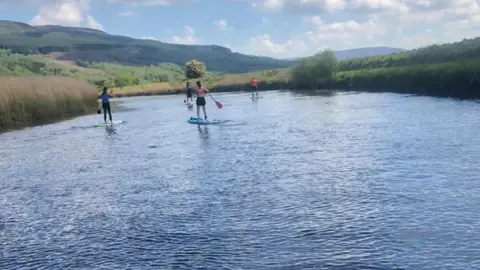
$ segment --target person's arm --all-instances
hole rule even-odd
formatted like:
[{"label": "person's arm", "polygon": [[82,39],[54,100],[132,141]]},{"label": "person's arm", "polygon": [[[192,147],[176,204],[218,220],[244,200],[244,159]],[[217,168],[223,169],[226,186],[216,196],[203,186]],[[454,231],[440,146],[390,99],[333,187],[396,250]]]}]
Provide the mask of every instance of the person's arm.
[{"label": "person's arm", "polygon": [[113,89],[111,89],[110,93],[107,95],[111,98],[113,98]]}]

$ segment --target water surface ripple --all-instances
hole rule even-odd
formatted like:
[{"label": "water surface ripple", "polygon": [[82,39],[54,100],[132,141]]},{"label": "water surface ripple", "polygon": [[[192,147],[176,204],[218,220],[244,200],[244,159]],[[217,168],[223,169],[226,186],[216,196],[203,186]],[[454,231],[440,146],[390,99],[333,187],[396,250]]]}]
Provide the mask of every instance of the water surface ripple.
[{"label": "water surface ripple", "polygon": [[210,118],[230,120],[223,125],[199,127],[185,123],[194,113],[183,105],[183,96],[123,99],[123,106],[132,109],[114,114],[115,119],[127,121],[114,131],[90,127],[102,120],[98,115],[83,117],[64,122],[0,135],[0,269],[480,269],[480,119],[480,105],[473,102],[389,94],[341,94],[311,96],[281,91],[263,92],[264,98],[253,103],[245,93],[217,94],[216,98],[225,105],[220,111],[212,101],[208,103]]}]

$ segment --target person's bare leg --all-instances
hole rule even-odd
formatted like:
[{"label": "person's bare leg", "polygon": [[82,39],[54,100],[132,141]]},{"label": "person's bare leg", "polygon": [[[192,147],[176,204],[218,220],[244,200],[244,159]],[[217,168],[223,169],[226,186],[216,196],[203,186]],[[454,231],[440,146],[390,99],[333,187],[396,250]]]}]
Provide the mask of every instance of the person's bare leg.
[{"label": "person's bare leg", "polygon": [[207,120],[207,117],[206,110],[205,106],[202,106],[205,120]]},{"label": "person's bare leg", "polygon": [[200,115],[199,117],[200,113],[200,106],[197,106],[197,119],[200,119]]}]

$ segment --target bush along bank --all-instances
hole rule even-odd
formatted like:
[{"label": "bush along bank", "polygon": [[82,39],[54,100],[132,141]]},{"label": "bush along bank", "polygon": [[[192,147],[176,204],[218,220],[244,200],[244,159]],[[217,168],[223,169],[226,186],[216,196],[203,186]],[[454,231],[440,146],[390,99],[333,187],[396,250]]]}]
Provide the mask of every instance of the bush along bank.
[{"label": "bush along bank", "polygon": [[316,89],[335,88],[347,90],[358,90],[370,92],[392,92],[434,96],[472,99],[480,98],[480,59],[457,61],[442,63],[420,64],[405,66],[378,68],[371,68],[343,71],[339,71],[342,67],[342,62],[338,63],[332,51],[326,50],[313,56],[301,60],[291,71],[293,87],[299,89]]},{"label": "bush along bank", "polygon": [[472,61],[459,62],[399,67],[369,69],[361,70],[339,72],[335,74],[331,82],[331,87],[349,90],[359,90],[373,92],[393,92],[443,97],[475,99],[480,98],[480,61]]},{"label": "bush along bank", "polygon": [[31,77],[0,77],[0,132],[23,128],[36,125],[45,124],[86,114],[95,112],[98,108],[98,89],[84,81],[72,78],[51,76],[33,76]]}]

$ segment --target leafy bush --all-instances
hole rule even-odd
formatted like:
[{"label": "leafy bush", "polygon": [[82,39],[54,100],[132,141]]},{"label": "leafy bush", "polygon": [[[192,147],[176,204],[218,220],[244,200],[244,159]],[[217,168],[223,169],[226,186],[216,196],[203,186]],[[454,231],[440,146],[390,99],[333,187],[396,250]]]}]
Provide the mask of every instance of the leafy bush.
[{"label": "leafy bush", "polygon": [[314,88],[320,85],[324,85],[330,81],[335,73],[337,68],[338,62],[332,50],[328,49],[309,57],[301,59],[297,65],[293,68],[291,74],[292,78],[292,82],[295,86],[299,87]]},{"label": "leafy bush", "polygon": [[185,65],[185,77],[192,79],[200,78],[205,74],[206,70],[206,66],[204,63],[197,60],[190,60],[192,61],[188,61]]},{"label": "leafy bush", "polygon": [[480,61],[472,60],[437,64],[423,65],[418,65],[402,67],[381,68],[339,72],[335,76],[334,85],[339,88],[347,89],[351,88],[356,89],[362,89],[370,91],[390,91],[441,96],[459,97],[468,98],[476,98],[480,97]]}]

